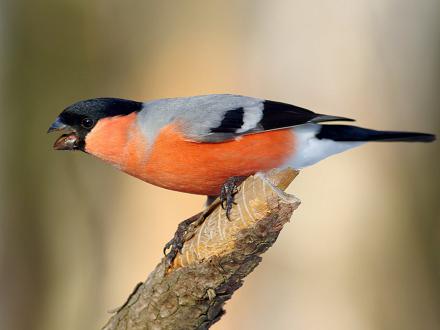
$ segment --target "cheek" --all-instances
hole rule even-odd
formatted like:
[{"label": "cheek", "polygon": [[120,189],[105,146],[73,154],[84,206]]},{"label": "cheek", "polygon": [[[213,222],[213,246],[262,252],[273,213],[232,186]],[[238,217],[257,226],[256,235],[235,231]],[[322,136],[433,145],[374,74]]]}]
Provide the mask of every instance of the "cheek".
[{"label": "cheek", "polygon": [[121,117],[112,117],[99,120],[96,125],[87,135],[85,141],[85,151],[113,164],[121,166],[125,163],[124,155],[134,136],[139,140],[142,140],[135,121],[136,115],[132,114]]}]

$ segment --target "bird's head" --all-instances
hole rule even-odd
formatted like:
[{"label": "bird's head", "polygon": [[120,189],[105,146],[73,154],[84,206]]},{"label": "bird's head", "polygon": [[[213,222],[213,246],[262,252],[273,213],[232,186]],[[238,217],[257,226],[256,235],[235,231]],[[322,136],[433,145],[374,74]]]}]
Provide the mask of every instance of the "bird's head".
[{"label": "bird's head", "polygon": [[93,130],[100,120],[111,117],[127,115],[131,113],[140,111],[143,103],[129,100],[113,98],[97,98],[78,102],[68,107],[60,114],[49,128],[48,133],[56,131],[66,132],[56,140],[53,147],[57,150],[85,150],[86,136]]}]

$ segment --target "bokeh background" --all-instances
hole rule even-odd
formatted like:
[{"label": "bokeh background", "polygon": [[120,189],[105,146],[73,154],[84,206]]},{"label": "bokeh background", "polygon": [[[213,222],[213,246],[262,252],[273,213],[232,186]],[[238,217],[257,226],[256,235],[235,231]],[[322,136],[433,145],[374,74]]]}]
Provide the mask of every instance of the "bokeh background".
[{"label": "bokeh background", "polygon": [[[204,198],[167,191],[140,182],[83,153],[56,152],[50,149],[56,136],[46,134],[46,129],[62,109],[77,100],[101,96],[123,97],[138,100],[212,93],[235,93],[294,103],[323,113],[354,117],[365,127],[440,132],[440,2],[436,0],[401,0],[309,1],[305,0],[237,1],[2,0],[0,10],[0,329],[53,330],[99,329],[109,317],[108,311],[122,304],[137,282],[144,280],[159,260],[164,243],[171,237],[179,221],[201,210]],[[289,189],[303,201],[271,250],[226,307],[227,313],[213,329],[440,329],[440,262],[439,143],[431,144],[372,144],[326,160],[303,172]]]}]

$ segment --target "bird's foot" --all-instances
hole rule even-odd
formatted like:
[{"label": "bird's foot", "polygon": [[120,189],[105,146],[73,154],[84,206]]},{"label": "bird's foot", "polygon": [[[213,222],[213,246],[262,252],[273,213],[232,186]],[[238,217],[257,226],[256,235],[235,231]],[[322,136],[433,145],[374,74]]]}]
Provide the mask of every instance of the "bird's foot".
[{"label": "bird's foot", "polygon": [[173,238],[164,246],[163,252],[166,258],[167,264],[169,267],[177,255],[182,250],[184,243],[190,239],[194,234],[197,227],[204,221],[205,217],[204,212],[201,212],[179,223],[178,227],[175,233]]},{"label": "bird's foot", "polygon": [[167,267],[171,266],[171,265],[178,253],[181,253],[184,243],[193,237],[196,231],[197,227],[201,225],[209,214],[221,203],[222,208],[226,210],[226,216],[230,221],[230,212],[234,203],[234,196],[238,191],[238,186],[247,178],[242,176],[235,176],[226,180],[221,190],[221,194],[217,200],[215,196],[209,196],[207,202],[208,206],[204,211],[195,215],[190,218],[183,221],[179,224],[174,236],[164,247],[163,252],[166,258]]},{"label": "bird's foot", "polygon": [[228,220],[232,220],[230,218],[230,213],[232,208],[234,204],[236,204],[234,201],[234,196],[238,191],[238,186],[247,178],[244,176],[233,176],[226,180],[221,189],[220,200],[222,208],[226,211],[226,216]]}]

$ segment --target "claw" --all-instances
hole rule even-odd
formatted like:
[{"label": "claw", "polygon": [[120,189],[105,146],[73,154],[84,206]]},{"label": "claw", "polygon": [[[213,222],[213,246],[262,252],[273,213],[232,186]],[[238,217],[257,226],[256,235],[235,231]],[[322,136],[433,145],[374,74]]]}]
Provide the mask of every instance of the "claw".
[{"label": "claw", "polygon": [[178,253],[181,253],[184,243],[191,238],[194,234],[196,227],[200,225],[205,219],[219,203],[226,212],[226,216],[228,220],[231,220],[230,215],[233,205],[235,205],[234,196],[238,191],[238,187],[246,177],[236,176],[228,179],[222,187],[219,202],[215,203],[211,203],[205,211],[181,222],[178,226],[173,238],[164,246],[163,251],[166,258],[167,267],[170,267]]},{"label": "claw", "polygon": [[173,238],[167,243],[164,245],[163,252],[166,258],[167,268],[171,265],[178,253],[181,253],[183,246],[186,241],[192,237],[193,231],[196,229],[190,225],[197,224],[204,221],[204,214],[200,213],[192,217],[181,222],[178,226]]},{"label": "claw", "polygon": [[230,219],[230,215],[233,205],[236,205],[236,202],[234,200],[234,196],[238,191],[238,187],[246,177],[240,176],[235,176],[230,178],[226,181],[222,187],[220,197],[221,204],[222,208],[226,211],[226,216],[229,221]]}]

